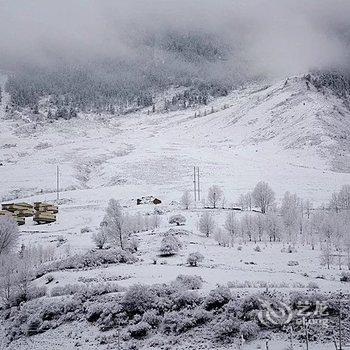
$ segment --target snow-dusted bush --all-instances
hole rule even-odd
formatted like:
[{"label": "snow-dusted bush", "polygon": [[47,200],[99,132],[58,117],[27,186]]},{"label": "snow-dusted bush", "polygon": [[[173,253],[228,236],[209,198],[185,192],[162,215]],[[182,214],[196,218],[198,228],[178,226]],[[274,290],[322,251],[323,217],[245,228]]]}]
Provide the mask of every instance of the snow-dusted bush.
[{"label": "snow-dusted bush", "polygon": [[181,203],[184,208],[184,209],[188,210],[190,207],[192,203],[192,197],[189,191],[188,190],[184,192],[181,198]]},{"label": "snow-dusted bush", "polygon": [[204,256],[201,253],[197,252],[193,252],[195,253],[190,253],[187,259],[187,263],[191,266],[195,266],[196,267],[198,263],[202,262],[204,260]]},{"label": "snow-dusted bush", "polygon": [[299,262],[294,260],[290,260],[292,261],[288,261],[287,265],[290,266],[298,266],[299,264]]},{"label": "snow-dusted bush", "polygon": [[350,272],[346,272],[344,270],[341,274],[340,279],[341,282],[350,282]]},{"label": "snow-dusted bush", "polygon": [[186,314],[182,312],[177,312],[173,311],[165,314],[163,320],[162,325],[162,329],[165,334],[176,333],[176,334],[180,334],[185,332],[192,328],[195,325],[192,319]]},{"label": "snow-dusted bush", "polygon": [[240,333],[244,338],[246,340],[250,340],[254,339],[258,336],[260,329],[260,327],[253,321],[249,321],[241,324],[239,329]]},{"label": "snow-dusted bush", "polygon": [[121,305],[113,300],[111,302],[99,303],[95,301],[85,304],[86,315],[86,319],[90,322],[94,323],[98,326],[101,331],[105,331],[110,330],[116,327],[125,326],[129,324],[129,318],[123,310],[122,305]]},{"label": "snow-dusted bush", "polygon": [[205,309],[210,311],[210,310],[219,308],[228,303],[231,299],[231,293],[228,287],[220,286],[215,289],[210,291],[209,295],[205,298],[204,303],[204,307]]},{"label": "snow-dusted bush", "polygon": [[56,271],[72,269],[80,269],[93,267],[97,267],[105,265],[114,264],[126,263],[130,264],[136,262],[138,259],[129,252],[119,249],[110,249],[108,250],[96,250],[90,251],[81,255],[75,255],[62,260],[58,260],[41,266],[36,270],[36,276],[40,277],[48,273]]},{"label": "snow-dusted bush", "polygon": [[194,290],[201,289],[203,284],[203,280],[200,276],[184,275],[179,275],[176,279],[172,284],[174,286],[181,289]]},{"label": "snow-dusted bush", "polygon": [[6,332],[7,338],[11,341],[25,335],[32,335],[44,332],[52,328],[56,328],[66,322],[70,322],[76,320],[81,312],[81,306],[80,302],[70,298],[68,299],[47,299],[36,299],[23,304],[19,309],[15,308],[11,309],[6,327]]},{"label": "snow-dusted bush", "polygon": [[173,297],[175,308],[179,310],[185,308],[193,308],[200,304],[202,302],[202,298],[196,292],[192,291],[186,291],[181,291],[175,294]]},{"label": "snow-dusted bush", "polygon": [[103,229],[102,229],[96,233],[95,232],[92,236],[93,241],[98,249],[103,249],[106,244],[108,240],[108,239],[107,235]]},{"label": "snow-dusted bush", "polygon": [[139,239],[138,241],[137,237],[132,237],[127,243],[125,248],[129,251],[133,253],[137,252],[139,245]]},{"label": "snow-dusted bush", "polygon": [[231,319],[226,319],[216,324],[215,325],[213,329],[214,331],[215,337],[220,340],[224,340],[228,338],[229,337],[236,336],[240,331],[240,322],[236,319]]},{"label": "snow-dusted bush", "polygon": [[123,288],[122,288],[116,284],[108,283],[101,283],[103,282],[89,285],[79,284],[69,284],[62,286],[56,286],[51,289],[51,296],[73,295],[77,294],[81,294],[86,300],[94,296],[123,291]]},{"label": "snow-dusted bush", "polygon": [[0,216],[0,255],[9,253],[15,246],[17,243],[19,236],[19,232],[18,227],[16,221],[9,216],[5,215],[4,216]]},{"label": "snow-dusted bush", "polygon": [[179,251],[182,247],[182,244],[178,238],[174,236],[170,235],[171,236],[167,236],[162,239],[160,248],[160,252],[162,256],[169,256],[174,255],[179,252]]},{"label": "snow-dusted bush", "polygon": [[140,321],[138,324],[129,326],[127,330],[132,338],[136,338],[137,339],[142,338],[148,335],[149,331],[151,330],[151,326],[148,323]]},{"label": "snow-dusted bush", "polygon": [[260,246],[257,245],[254,249],[255,252],[261,252],[261,250]]},{"label": "snow-dusted bush", "polygon": [[138,284],[130,287],[125,294],[122,300],[122,304],[124,309],[127,314],[133,315],[138,314],[142,314],[149,309],[150,309],[155,302],[156,297],[154,293],[150,287],[145,285]]},{"label": "snow-dusted bush", "polygon": [[214,220],[212,216],[209,212],[204,212],[201,216],[199,220],[199,224],[198,224],[200,232],[208,237],[214,232],[216,225]]},{"label": "snow-dusted bush", "polygon": [[245,318],[249,320],[254,313],[261,308],[261,300],[265,300],[264,296],[258,293],[256,294],[252,294],[247,296],[242,300],[241,305],[241,311]]},{"label": "snow-dusted bush", "polygon": [[171,216],[169,219],[169,224],[176,224],[177,226],[184,225],[186,221],[186,217],[180,214],[178,214]]},{"label": "snow-dusted bush", "polygon": [[213,318],[213,314],[210,312],[201,308],[196,308],[192,314],[193,316],[193,320],[196,325],[201,325],[206,323],[212,320]]},{"label": "snow-dusted bush", "polygon": [[182,228],[176,227],[171,227],[165,234],[165,236],[174,235],[188,235],[192,233],[191,231]]},{"label": "snow-dusted bush", "polygon": [[162,317],[157,314],[156,311],[152,310],[148,310],[143,314],[142,321],[147,323],[148,324],[153,328],[157,328],[161,322],[162,321]]}]

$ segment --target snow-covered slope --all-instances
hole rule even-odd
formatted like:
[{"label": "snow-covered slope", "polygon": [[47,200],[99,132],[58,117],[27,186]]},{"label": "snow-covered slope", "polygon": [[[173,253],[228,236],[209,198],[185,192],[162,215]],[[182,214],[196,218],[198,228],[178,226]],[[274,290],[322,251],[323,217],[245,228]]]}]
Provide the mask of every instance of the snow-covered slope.
[{"label": "snow-covered slope", "polygon": [[216,100],[198,110],[191,109],[147,115],[147,110],[131,115],[114,117],[104,116],[81,116],[76,120],[47,123],[42,117],[34,121],[19,114],[7,120],[2,105],[0,123],[1,134],[0,157],[1,197],[5,200],[15,197],[35,196],[48,200],[54,199],[56,165],[60,165],[61,189],[67,192],[62,196],[84,203],[105,201],[112,196],[127,200],[133,197],[151,194],[161,196],[167,200],[178,199],[182,190],[192,188],[192,166],[200,166],[203,193],[214,182],[224,187],[228,201],[234,202],[239,194],[250,189],[260,180],[268,181],[280,197],[285,190],[295,191],[305,197],[320,203],[328,200],[331,192],[338,189],[342,184],[350,182],[350,135],[350,113],[344,102],[326,90],[320,92],[303,77],[294,77],[269,86],[257,85],[235,91],[228,96]]}]

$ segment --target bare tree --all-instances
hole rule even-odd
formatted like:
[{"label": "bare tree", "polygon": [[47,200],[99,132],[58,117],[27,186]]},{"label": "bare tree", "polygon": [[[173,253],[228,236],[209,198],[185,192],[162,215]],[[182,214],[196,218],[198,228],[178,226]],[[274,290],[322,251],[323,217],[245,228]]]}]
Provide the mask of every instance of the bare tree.
[{"label": "bare tree", "polygon": [[244,237],[248,237],[248,240],[251,242],[254,234],[254,222],[251,214],[245,214],[242,219],[241,222],[241,226],[242,232]]},{"label": "bare tree", "polygon": [[218,228],[216,228],[214,237],[217,242],[218,242],[220,246],[226,247],[230,246],[231,241],[231,237],[227,231],[226,230],[222,230],[219,226]]},{"label": "bare tree", "polygon": [[268,183],[261,181],[256,185],[252,194],[254,204],[259,207],[262,213],[266,213],[271,205],[274,203],[275,199],[275,195],[273,191],[268,184]]},{"label": "bare tree", "polygon": [[244,196],[245,206],[246,206],[248,210],[252,210],[252,205],[253,201],[252,194],[251,192],[247,192]]},{"label": "bare tree", "polygon": [[283,220],[287,237],[288,243],[294,242],[298,232],[299,228],[300,218],[302,210],[300,206],[301,201],[296,194],[291,194],[290,192],[286,192],[282,200],[281,209],[281,213]]},{"label": "bare tree", "polygon": [[267,214],[265,224],[265,229],[270,240],[271,241],[275,242],[281,238],[282,232],[282,226],[281,221],[277,214],[273,212]]},{"label": "bare tree", "polygon": [[235,215],[232,211],[228,213],[225,220],[224,227],[230,238],[231,246],[234,242],[236,237],[238,236],[239,232],[239,224],[237,219]]},{"label": "bare tree", "polygon": [[209,205],[213,207],[213,208],[217,208],[218,204],[222,198],[223,197],[223,193],[222,189],[218,186],[216,185],[214,185],[210,187],[208,193],[208,199]]},{"label": "bare tree", "polygon": [[187,189],[183,194],[181,198],[181,203],[186,210],[188,210],[190,207],[192,203],[192,197],[189,191]]},{"label": "bare tree", "polygon": [[16,245],[19,237],[19,232],[17,224],[10,216],[5,215],[0,217],[0,255],[9,253]]},{"label": "bare tree", "polygon": [[245,195],[241,194],[238,201],[238,205],[239,205],[242,211],[244,211],[246,208],[246,204]]},{"label": "bare tree", "polygon": [[199,221],[199,228],[200,232],[204,234],[208,237],[213,233],[216,225],[215,226],[215,222],[212,216],[209,212],[204,212],[200,218]]},{"label": "bare tree", "polygon": [[342,209],[350,210],[350,185],[343,185],[339,193],[339,199],[341,206]]},{"label": "bare tree", "polygon": [[124,214],[121,206],[115,199],[111,199],[108,204],[108,206],[106,210],[106,214],[102,223],[101,224],[101,229],[103,229],[110,242],[119,246],[124,250],[124,244],[128,237],[128,231]]},{"label": "bare tree", "polygon": [[265,232],[265,218],[264,216],[260,214],[261,215],[256,215],[253,220],[254,227],[254,231],[255,241],[258,240],[261,242]]},{"label": "bare tree", "polygon": [[322,246],[321,251],[321,261],[322,265],[326,265],[329,270],[330,268],[330,266],[333,262],[333,258],[334,258],[332,250],[332,246],[330,242],[328,241]]}]

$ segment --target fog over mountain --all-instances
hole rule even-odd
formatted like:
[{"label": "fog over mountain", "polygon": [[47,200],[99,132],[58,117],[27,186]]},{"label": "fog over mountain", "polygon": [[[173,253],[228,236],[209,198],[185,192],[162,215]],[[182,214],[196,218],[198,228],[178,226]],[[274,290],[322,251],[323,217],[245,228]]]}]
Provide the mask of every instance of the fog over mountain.
[{"label": "fog over mountain", "polygon": [[[74,82],[82,80],[89,86],[87,75],[91,81],[100,81],[109,90],[122,89],[128,95],[130,90],[137,91],[163,87],[173,83],[185,85],[196,81],[223,85],[228,88],[247,79],[283,77],[315,70],[348,70],[350,59],[350,23],[346,15],[350,12],[350,3],[346,1],[321,0],[305,1],[249,0],[227,0],[211,1],[207,0],[147,1],[113,1],[109,0],[45,1],[1,0],[0,5],[0,68],[11,71],[26,75],[21,80],[31,80],[31,76],[45,74],[45,79],[53,72],[62,72],[61,76],[71,76],[80,71]],[[61,87],[57,91],[64,93],[68,92]],[[54,91],[40,86],[42,90]]]}]

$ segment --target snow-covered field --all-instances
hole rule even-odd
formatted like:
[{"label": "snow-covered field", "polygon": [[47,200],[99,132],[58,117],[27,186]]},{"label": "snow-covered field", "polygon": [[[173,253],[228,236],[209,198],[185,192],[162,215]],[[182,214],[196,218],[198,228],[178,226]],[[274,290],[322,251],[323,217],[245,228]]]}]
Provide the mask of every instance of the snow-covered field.
[{"label": "snow-covered field", "polygon": [[[306,290],[315,282],[322,292],[348,291],[348,285],[339,282],[340,271],[334,266],[329,270],[320,266],[320,251],[300,244],[294,254],[282,253],[283,243],[262,242],[245,244],[238,250],[238,243],[231,247],[220,247],[213,237],[204,237],[198,230],[197,222],[203,210],[202,203],[189,210],[182,209],[178,203],[184,190],[192,190],[193,165],[200,168],[202,198],[205,200],[209,186],[217,184],[224,190],[226,207],[236,204],[240,195],[252,189],[259,180],[267,181],[274,190],[279,201],[287,190],[313,202],[317,206],[329,201],[331,194],[350,182],[349,166],[350,144],[346,144],[340,136],[350,133],[350,118],[339,118],[344,113],[349,114],[339,100],[330,94],[321,94],[314,89],[308,89],[303,78],[292,78],[267,87],[256,86],[235,91],[226,97],[215,100],[198,110],[190,109],[164,113],[147,114],[147,110],[126,116],[82,115],[77,119],[50,123],[41,118],[35,121],[19,115],[10,118],[5,116],[3,103],[0,113],[0,197],[3,203],[11,200],[31,202],[43,201],[59,203],[58,221],[52,224],[37,226],[29,218],[21,229],[21,245],[54,245],[62,256],[84,253],[94,247],[92,234],[98,231],[109,198],[118,199],[128,213],[153,214],[155,205],[135,205],[138,197],[152,195],[162,199],[160,228],[138,234],[140,245],[137,254],[138,262],[131,265],[114,265],[104,268],[52,272],[56,286],[81,283],[87,277],[97,282],[114,278],[121,285],[169,283],[181,274],[202,276],[204,283],[201,293],[205,294],[218,285],[229,285],[232,289],[254,291],[265,290],[267,281],[272,290]],[[94,338],[96,331],[78,325],[62,328],[29,339],[16,342],[10,349],[72,349],[78,341],[82,349],[96,349]],[[184,228],[191,233],[179,236],[184,246],[178,255],[168,258],[158,257],[161,239],[169,228],[168,218],[179,212],[188,219]],[[199,251],[206,257],[198,268],[189,267],[186,263],[188,253]],[[223,223],[228,210],[212,210],[216,222]],[[60,171],[60,200],[56,201],[56,165]],[[333,345],[316,344],[309,349],[333,349]],[[284,350],[280,342],[270,344],[270,350]],[[247,350],[259,348],[259,342],[245,346]],[[44,276],[35,281],[35,285],[45,285]],[[290,260],[298,260],[299,266],[287,266]],[[83,227],[88,227],[90,232],[80,232]],[[262,252],[254,251],[258,244]],[[238,219],[245,214],[238,212]]]}]

